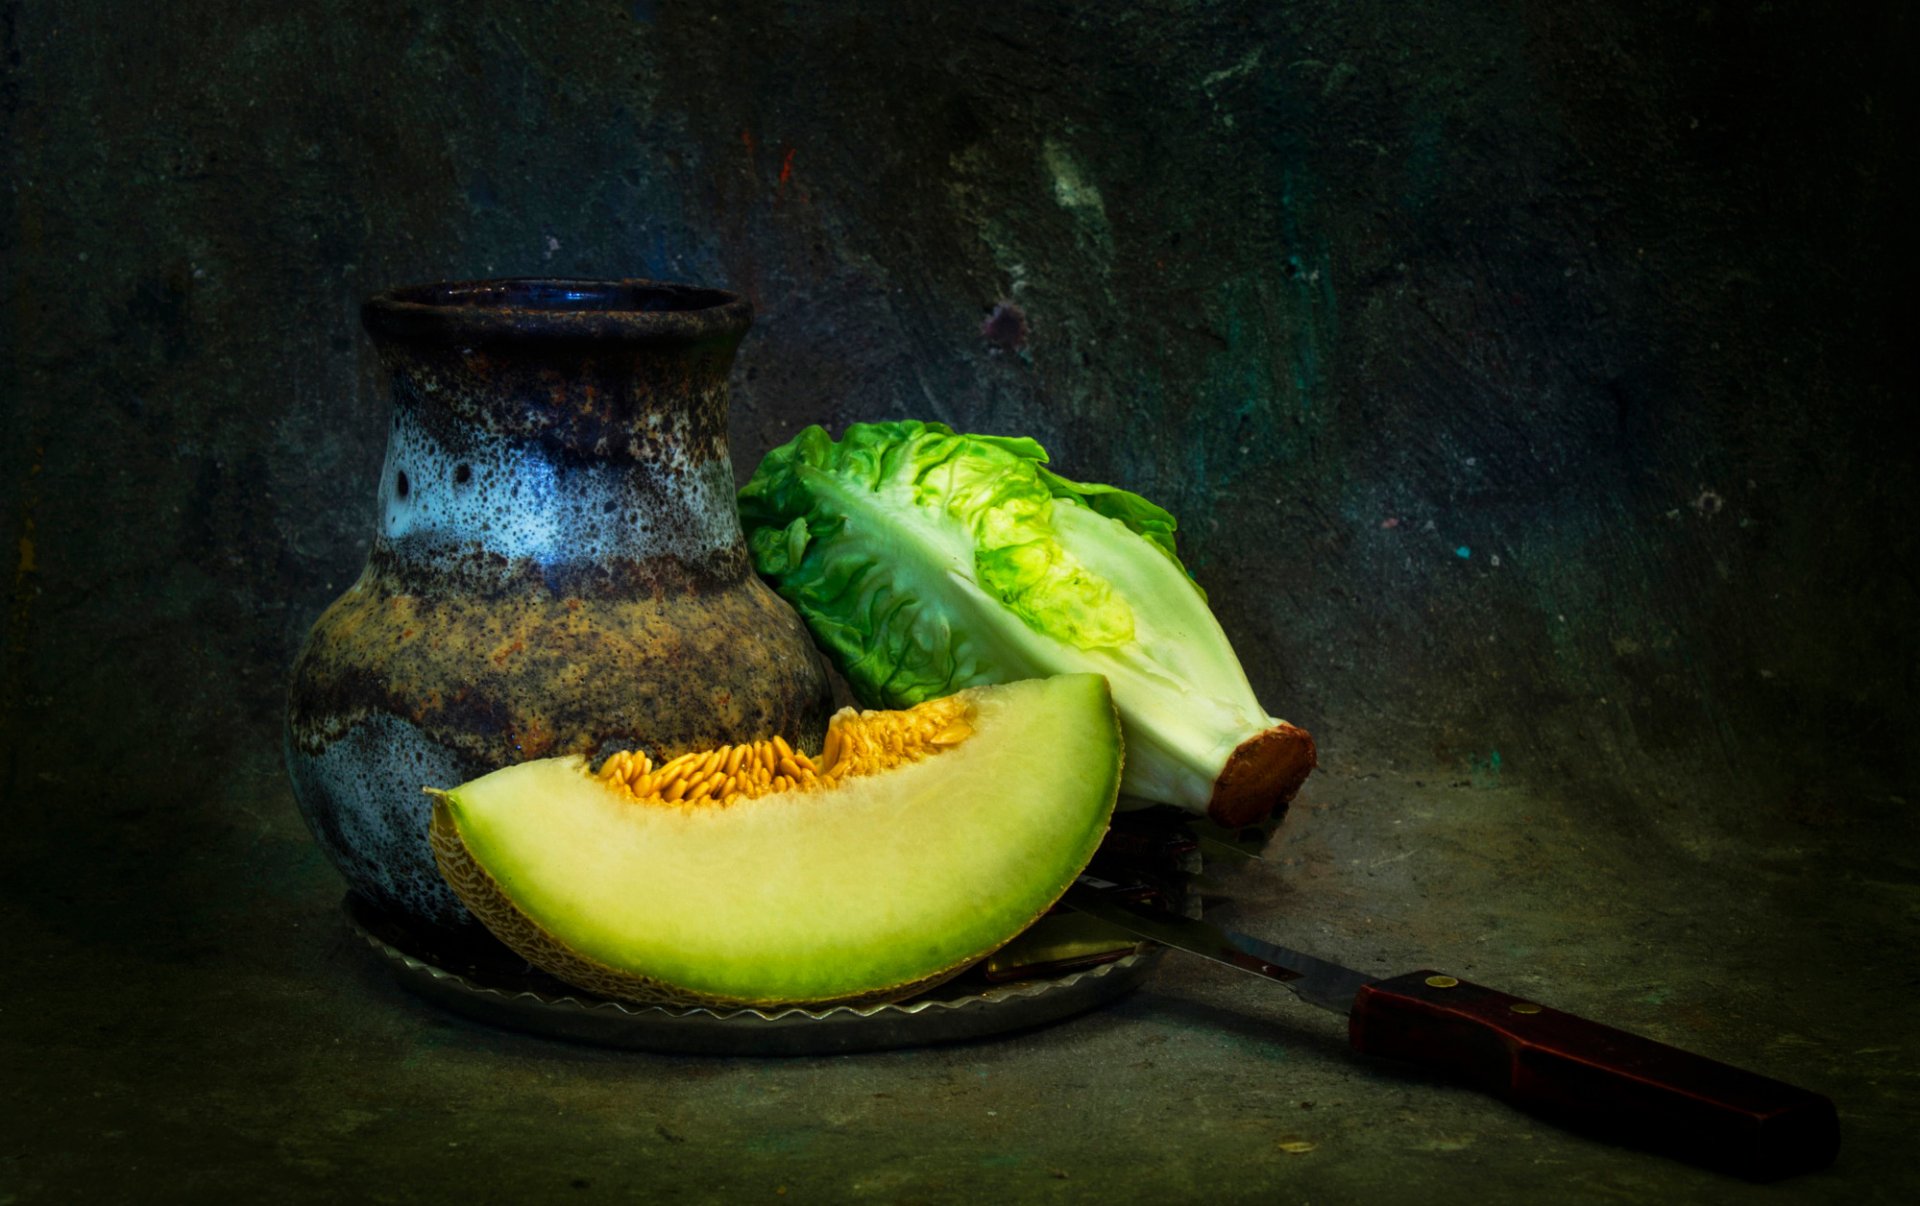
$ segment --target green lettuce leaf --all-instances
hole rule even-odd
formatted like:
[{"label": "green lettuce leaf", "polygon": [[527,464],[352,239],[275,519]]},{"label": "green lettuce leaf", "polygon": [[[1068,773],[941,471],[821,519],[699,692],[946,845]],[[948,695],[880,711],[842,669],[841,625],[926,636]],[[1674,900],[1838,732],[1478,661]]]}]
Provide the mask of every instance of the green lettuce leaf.
[{"label": "green lettuce leaf", "polygon": [[1217,775],[1239,741],[1276,723],[1261,709],[1223,632],[1177,554],[1174,516],[1145,498],[1116,487],[1070,481],[1047,468],[1047,452],[1032,439],[959,434],[939,423],[903,421],[851,425],[837,442],[815,425],[768,454],[740,494],[740,511],[756,569],[797,609],[864,705],[902,707],[980,683],[1087,670],[1107,674],[1127,733],[1126,791],[1136,796],[1203,809]]}]

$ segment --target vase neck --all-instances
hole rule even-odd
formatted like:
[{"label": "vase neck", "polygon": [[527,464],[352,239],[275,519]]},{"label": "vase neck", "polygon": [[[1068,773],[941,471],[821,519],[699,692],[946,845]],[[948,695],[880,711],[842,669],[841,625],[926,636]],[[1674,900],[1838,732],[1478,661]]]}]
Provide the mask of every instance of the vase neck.
[{"label": "vase neck", "polygon": [[677,453],[708,459],[726,442],[728,376],[738,339],[735,335],[688,346],[646,348],[627,345],[473,345],[377,341],[381,364],[389,379],[394,405],[412,410],[444,442],[452,445],[476,435],[538,444],[554,459],[574,457],[596,461],[646,461]]},{"label": "vase neck", "polygon": [[748,572],[727,445],[727,373],[739,335],[723,335],[694,343],[651,347],[612,342],[479,343],[379,339],[381,359],[391,382],[392,416],[371,565],[384,572],[476,590],[537,584],[570,593],[732,584]]}]

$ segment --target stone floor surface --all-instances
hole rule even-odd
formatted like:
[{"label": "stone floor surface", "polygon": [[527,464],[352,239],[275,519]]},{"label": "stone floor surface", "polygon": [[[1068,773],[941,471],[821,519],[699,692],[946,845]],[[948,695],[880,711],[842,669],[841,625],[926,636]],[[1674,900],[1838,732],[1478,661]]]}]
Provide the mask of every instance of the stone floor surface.
[{"label": "stone floor surface", "polygon": [[5,866],[15,982],[0,1011],[0,1206],[69,1202],[979,1202],[1914,1202],[1920,1190],[1908,1153],[1920,1121],[1920,1033],[1914,1025],[1920,871],[1905,810],[1831,831],[1755,835],[1736,849],[1696,849],[1653,832],[1622,833],[1534,788],[1330,765],[1315,778],[1263,861],[1233,873],[1220,920],[1382,974],[1432,965],[1828,1093],[1839,1105],[1846,1146],[1832,1170],[1762,1187],[1567,1134],[1477,1094],[1346,1052],[1341,1021],[1260,980],[1174,955],[1125,1000],[1059,1025],[1003,1038],[879,1054],[764,1059],[638,1055],[499,1031],[451,1016],[402,992],[339,920],[340,883],[314,852],[272,765],[263,760],[226,783],[233,825],[180,834],[128,802],[111,832],[77,843],[46,813],[29,819]]}]

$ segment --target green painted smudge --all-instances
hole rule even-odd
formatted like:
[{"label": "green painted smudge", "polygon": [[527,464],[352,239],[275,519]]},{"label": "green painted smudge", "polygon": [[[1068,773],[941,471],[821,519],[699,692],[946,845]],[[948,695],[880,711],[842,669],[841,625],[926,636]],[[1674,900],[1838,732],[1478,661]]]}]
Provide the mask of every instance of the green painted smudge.
[{"label": "green painted smudge", "polygon": [[1472,785],[1477,788],[1493,788],[1499,786],[1503,763],[1502,757],[1498,749],[1493,749],[1484,757],[1471,757],[1467,760],[1469,776]]}]

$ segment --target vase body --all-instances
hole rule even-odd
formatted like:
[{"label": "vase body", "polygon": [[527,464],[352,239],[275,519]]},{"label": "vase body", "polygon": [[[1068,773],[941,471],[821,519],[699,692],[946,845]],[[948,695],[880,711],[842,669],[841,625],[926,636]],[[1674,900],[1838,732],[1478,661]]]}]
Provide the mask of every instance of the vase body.
[{"label": "vase body", "polygon": [[391,387],[392,416],[370,556],[360,578],[320,616],[294,665],[287,708],[286,755],[296,800],[319,845],[357,893],[405,923],[460,931],[476,925],[438,875],[428,843],[429,787],[450,787],[512,762],[571,753],[598,758],[617,749],[643,749],[658,761],[687,751],[781,735],[819,741],[831,706],[826,672],[797,615],[754,575],[738,522],[727,442],[727,373],[752,311],[732,294],[649,282],[501,281],[420,286],[374,297],[362,313]]}]

